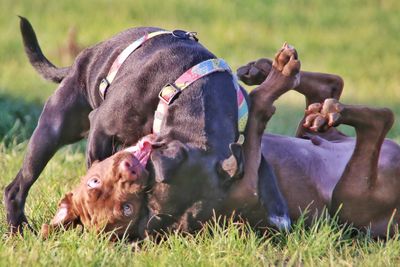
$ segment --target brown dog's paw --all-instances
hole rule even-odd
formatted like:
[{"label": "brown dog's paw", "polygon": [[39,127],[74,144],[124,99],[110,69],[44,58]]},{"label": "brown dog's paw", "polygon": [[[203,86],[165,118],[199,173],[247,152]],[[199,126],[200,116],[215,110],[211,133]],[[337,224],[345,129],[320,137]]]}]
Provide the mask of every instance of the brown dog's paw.
[{"label": "brown dog's paw", "polygon": [[266,79],[258,87],[251,91],[249,95],[253,102],[254,106],[259,111],[266,114],[271,114],[267,110],[271,103],[278,99],[282,95],[299,84],[300,80],[300,67],[301,65],[295,49],[285,43],[276,55],[269,73]]},{"label": "brown dog's paw", "polygon": [[298,58],[297,52],[293,46],[289,45],[285,42],[282,48],[281,48],[275,56],[274,60],[272,64],[273,68],[274,68],[286,76],[293,76],[300,72],[300,62]]},{"label": "brown dog's paw", "polygon": [[340,113],[342,110],[342,104],[338,102],[339,101],[335,99],[331,98],[325,100],[323,104],[317,103],[312,104],[307,108],[305,112],[306,116],[303,126],[310,129],[314,131],[326,131],[329,127],[333,127],[338,125],[338,121],[340,118]]},{"label": "brown dog's paw", "polygon": [[262,83],[266,78],[268,75],[272,67],[272,60],[266,58],[262,58],[255,61],[251,62],[246,65],[239,67],[237,71],[237,75],[239,79],[247,85],[258,85]]}]

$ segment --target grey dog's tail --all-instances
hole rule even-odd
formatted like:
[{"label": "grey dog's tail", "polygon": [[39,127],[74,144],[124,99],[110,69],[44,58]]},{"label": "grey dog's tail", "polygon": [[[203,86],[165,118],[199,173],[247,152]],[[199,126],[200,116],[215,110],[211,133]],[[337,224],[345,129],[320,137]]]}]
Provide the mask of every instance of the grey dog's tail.
[{"label": "grey dog's tail", "polygon": [[24,48],[30,62],[37,72],[45,79],[56,83],[60,83],[67,75],[72,67],[58,68],[49,61],[43,54],[40,47],[35,33],[30,23],[25,17],[19,16],[20,20],[20,28],[23,40]]}]

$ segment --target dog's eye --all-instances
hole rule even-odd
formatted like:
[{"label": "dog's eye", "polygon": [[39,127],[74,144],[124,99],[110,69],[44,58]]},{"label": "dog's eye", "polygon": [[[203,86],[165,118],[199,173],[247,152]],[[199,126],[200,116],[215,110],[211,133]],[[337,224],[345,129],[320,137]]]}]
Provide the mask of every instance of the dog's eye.
[{"label": "dog's eye", "polygon": [[92,177],[87,183],[88,187],[91,188],[98,188],[101,184],[101,180],[97,177]]},{"label": "dog's eye", "polygon": [[124,204],[123,204],[122,208],[124,216],[130,216],[132,214],[133,210],[133,209],[132,205],[131,205],[127,203],[126,203]]}]

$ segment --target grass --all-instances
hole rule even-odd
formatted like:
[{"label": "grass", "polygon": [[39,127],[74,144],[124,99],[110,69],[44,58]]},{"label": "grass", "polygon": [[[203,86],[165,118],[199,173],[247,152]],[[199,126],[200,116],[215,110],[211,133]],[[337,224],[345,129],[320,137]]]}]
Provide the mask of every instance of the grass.
[{"label": "grass", "polygon": [[[60,65],[59,48],[64,45],[68,29],[74,25],[78,30],[78,42],[87,47],[129,27],[143,25],[152,25],[170,29],[179,28],[197,31],[202,43],[217,55],[227,60],[233,68],[260,57],[271,57],[284,41],[295,45],[302,61],[302,69],[340,74],[345,79],[344,102],[389,106],[400,116],[400,45],[399,1],[393,0],[351,0],[325,1],[321,0],[245,1],[210,1],[180,0],[160,1],[153,0],[139,1],[122,0],[117,2],[108,0],[87,1],[69,0],[52,1],[40,0],[2,0],[0,12],[0,185],[1,192],[19,170],[29,136],[34,128],[44,102],[57,86],[41,80],[28,63],[23,51],[19,34],[17,14],[28,17],[36,30],[44,52],[51,60]],[[388,240],[372,240],[369,236],[338,225],[334,219],[324,217],[310,228],[305,228],[300,219],[289,234],[273,233],[263,236],[248,229],[246,225],[229,223],[224,228],[211,223],[203,232],[183,237],[175,233],[159,244],[147,239],[139,247],[125,242],[109,243],[106,235],[78,231],[62,232],[44,241],[29,233],[22,237],[7,237],[4,209],[0,207],[0,233],[3,237],[0,247],[0,266],[44,265],[81,266],[127,265],[148,266],[180,266],[303,265],[311,266],[342,265],[382,266],[400,264],[400,242],[398,237]],[[54,214],[57,202],[84,172],[84,142],[61,149],[50,162],[30,193],[25,211],[36,230]],[[304,107],[303,98],[290,92],[278,102],[276,115],[268,126],[268,131],[292,135]],[[400,127],[397,122],[389,135],[392,139],[400,140]]]}]

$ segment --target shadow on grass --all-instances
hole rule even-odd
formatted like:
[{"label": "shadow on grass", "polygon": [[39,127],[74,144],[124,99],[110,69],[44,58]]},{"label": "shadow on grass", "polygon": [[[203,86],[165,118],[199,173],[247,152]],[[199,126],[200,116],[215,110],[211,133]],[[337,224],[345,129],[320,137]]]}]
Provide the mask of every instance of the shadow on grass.
[{"label": "shadow on grass", "polygon": [[13,97],[7,95],[3,93],[4,94],[0,94],[0,142],[4,143],[7,147],[15,143],[20,143],[28,139],[31,135],[36,126],[42,107],[39,103],[29,102]]},{"label": "shadow on grass", "polygon": [[[0,143],[7,147],[9,147],[27,141],[31,136],[37,124],[40,115],[43,108],[43,104],[39,102],[31,102],[2,93],[0,93]],[[86,141],[81,141],[72,145],[74,150],[84,153],[86,144]]]}]

